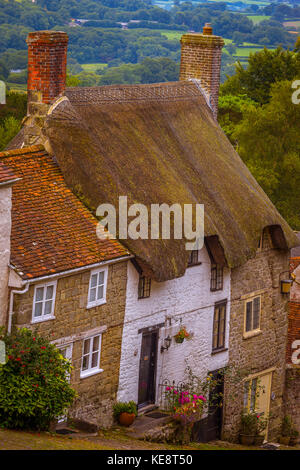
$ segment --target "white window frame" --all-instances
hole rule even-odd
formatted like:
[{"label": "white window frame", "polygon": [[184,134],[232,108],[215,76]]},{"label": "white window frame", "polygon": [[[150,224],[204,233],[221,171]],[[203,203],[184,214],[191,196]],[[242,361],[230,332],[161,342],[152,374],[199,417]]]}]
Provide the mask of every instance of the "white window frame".
[{"label": "white window frame", "polygon": [[[84,378],[104,371],[100,367],[101,354],[102,340],[102,334],[97,334],[92,336],[83,339],[82,348],[82,353],[80,371],[80,378]],[[93,341],[95,337],[99,337],[99,344],[98,359],[97,366],[92,368],[91,366],[90,368],[92,357],[92,353],[93,353],[92,349]],[[89,368],[83,371],[82,368],[83,364],[84,352],[84,344],[86,340],[90,340],[89,359]]]},{"label": "white window frame", "polygon": [[[92,308],[106,303],[106,296],[107,284],[108,270],[108,266],[100,268],[91,271],[90,276],[88,294],[87,304],[87,308]],[[104,272],[103,296],[103,298],[92,301],[89,300],[90,296],[91,286],[92,276],[96,274],[98,275],[100,272]]]},{"label": "white window frame", "polygon": [[[56,293],[57,281],[53,281],[48,283],[35,285],[34,296],[33,300],[32,313],[32,323],[37,323],[53,319],[55,319],[54,311],[55,309]],[[50,314],[45,315],[43,312],[44,312],[45,306],[45,293],[47,289],[47,287],[51,287],[49,286],[53,286],[52,308]],[[35,306],[37,302],[39,303],[42,302],[42,315],[38,316],[39,317],[34,316],[35,308]],[[39,288],[44,288],[43,301],[36,301],[36,296],[37,290]]]}]

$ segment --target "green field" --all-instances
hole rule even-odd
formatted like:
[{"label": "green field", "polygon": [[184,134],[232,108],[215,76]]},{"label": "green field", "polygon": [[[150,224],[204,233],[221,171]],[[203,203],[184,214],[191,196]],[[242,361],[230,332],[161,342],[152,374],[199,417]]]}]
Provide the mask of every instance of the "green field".
[{"label": "green field", "polygon": [[91,64],[81,64],[81,66],[84,70],[85,72],[94,73],[99,69],[103,69],[108,66],[107,65],[106,63],[95,63]]},{"label": "green field", "polygon": [[255,25],[265,20],[269,20],[270,18],[270,16],[258,15],[247,15],[247,16],[254,24]]},{"label": "green field", "polygon": [[25,92],[27,92],[27,85],[25,84],[8,83],[7,83],[8,88],[9,86],[10,91]]}]

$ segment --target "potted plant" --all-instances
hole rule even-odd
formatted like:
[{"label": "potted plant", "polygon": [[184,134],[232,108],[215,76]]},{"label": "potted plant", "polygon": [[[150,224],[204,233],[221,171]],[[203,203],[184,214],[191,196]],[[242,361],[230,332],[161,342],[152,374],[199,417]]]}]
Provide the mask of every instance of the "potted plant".
[{"label": "potted plant", "polygon": [[292,421],[290,416],[289,415],[285,415],[282,421],[281,431],[281,435],[279,439],[279,442],[283,445],[284,445],[288,446],[290,442],[290,439],[292,431]]},{"label": "potted plant", "polygon": [[124,426],[130,426],[133,422],[134,421],[136,416],[137,416],[137,407],[135,402],[134,401],[131,401],[127,402],[118,402],[114,404],[113,409],[113,414],[115,419],[118,420],[119,424],[123,425]]},{"label": "potted plant", "polygon": [[255,412],[251,411],[249,412],[244,412],[242,413],[241,422],[241,429],[239,437],[240,441],[241,444],[246,445],[252,445],[254,442],[255,437],[257,434],[257,426],[258,428],[257,420],[257,416]]},{"label": "potted plant", "polygon": [[257,414],[257,423],[256,434],[254,440],[254,445],[256,445],[258,446],[263,444],[265,438],[265,434],[264,433],[267,427],[268,423],[268,417],[265,417],[261,414]]},{"label": "potted plant", "polygon": [[190,336],[190,332],[189,334],[184,326],[180,328],[180,329],[174,337],[176,343],[181,343],[185,340],[183,339],[188,339]]},{"label": "potted plant", "polygon": [[297,429],[293,428],[292,427],[291,434],[289,445],[291,446],[295,446],[297,444],[299,435],[299,431]]}]

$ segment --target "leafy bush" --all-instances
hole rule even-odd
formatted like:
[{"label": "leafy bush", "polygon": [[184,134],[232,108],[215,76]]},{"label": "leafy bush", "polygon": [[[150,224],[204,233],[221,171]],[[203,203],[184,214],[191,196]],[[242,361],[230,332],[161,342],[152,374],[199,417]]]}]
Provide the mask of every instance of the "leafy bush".
[{"label": "leafy bush", "polygon": [[241,421],[241,433],[247,435],[257,435],[257,424],[258,426],[257,419],[257,415],[255,412],[249,411],[251,412],[245,412],[242,414]]},{"label": "leafy bush", "polygon": [[6,347],[7,360],[6,364],[0,366],[0,426],[13,429],[35,429],[44,430],[48,429],[51,421],[65,413],[75,397],[75,392],[68,383],[68,377],[71,367],[69,361],[63,358],[58,349],[45,338],[41,337],[27,329],[19,329],[11,335],[0,335],[0,339],[4,340]]},{"label": "leafy bush", "polygon": [[137,406],[135,402],[134,401],[131,401],[127,402],[117,402],[113,407],[113,414],[116,419],[118,418],[120,414],[124,412],[132,414],[133,412],[137,417]]}]

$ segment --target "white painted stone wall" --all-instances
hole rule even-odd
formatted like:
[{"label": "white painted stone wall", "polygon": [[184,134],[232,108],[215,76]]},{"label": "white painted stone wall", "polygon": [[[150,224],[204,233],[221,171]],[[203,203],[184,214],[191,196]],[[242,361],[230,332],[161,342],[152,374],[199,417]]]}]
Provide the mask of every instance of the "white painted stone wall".
[{"label": "white painted stone wall", "polygon": [[[228,347],[230,308],[230,273],[229,269],[224,269],[224,276],[223,291],[210,292],[210,280],[211,264],[207,251],[204,247],[199,254],[199,261],[203,264],[187,268],[184,276],[167,282],[159,283],[152,281],[150,298],[138,299],[138,284],[139,276],[132,263],[128,262],[128,273],[126,307],[123,335],[118,396],[119,401],[138,400],[139,367],[142,333],[138,333],[139,329],[165,322],[167,317],[171,317],[172,328],[160,328],[157,358],[156,389],[156,402],[158,399],[158,386],[164,379],[179,381],[183,380],[187,364],[192,368],[193,373],[204,378],[208,372],[224,367],[228,361],[228,350],[212,355],[212,333],[215,302],[227,299],[226,334],[226,342],[224,346]],[[179,329],[181,322],[193,336],[181,344],[176,343],[173,337],[170,348],[161,354],[160,348],[163,340],[169,333],[172,338]]]},{"label": "white painted stone wall", "polygon": [[12,191],[11,187],[5,186],[0,186],[0,326],[5,324],[7,312],[8,300],[8,282],[9,270],[8,266],[10,258],[10,246],[11,224],[11,201]]}]

